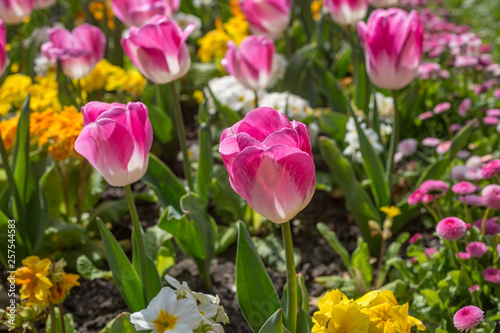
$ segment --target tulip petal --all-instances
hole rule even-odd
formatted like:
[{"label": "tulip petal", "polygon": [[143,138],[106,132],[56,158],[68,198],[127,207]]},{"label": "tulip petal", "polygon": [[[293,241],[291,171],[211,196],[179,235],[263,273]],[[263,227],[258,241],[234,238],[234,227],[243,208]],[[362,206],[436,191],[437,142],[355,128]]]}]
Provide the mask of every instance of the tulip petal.
[{"label": "tulip petal", "polygon": [[264,144],[252,137],[246,133],[240,133],[238,134],[230,135],[224,138],[220,143],[219,151],[229,174],[232,175],[232,167],[234,159],[238,153],[248,147],[254,146],[262,149],[266,148]]},{"label": "tulip petal", "polygon": [[105,179],[110,184],[114,186],[123,186],[129,184],[139,179],[131,180],[127,170],[128,164],[134,150],[133,139],[131,134],[125,127],[113,120],[107,119],[103,119],[85,126],[75,142],[75,149],[80,155],[84,156]]},{"label": "tulip petal", "polygon": [[118,103],[110,103],[112,104],[101,102],[94,101],[88,103],[83,107],[82,107],[81,111],[83,115],[84,122],[83,127],[90,123],[95,122],[99,115],[108,110],[114,106],[120,106],[126,109],[126,105]]},{"label": "tulip petal", "polygon": [[315,167],[311,157],[298,149],[281,145],[276,145],[264,150],[257,147],[248,147],[235,157],[233,165],[233,175],[230,179],[233,189],[244,198],[255,211],[276,223],[283,223],[288,221],[307,205],[312,197],[315,187]]},{"label": "tulip petal", "polygon": [[291,128],[290,122],[286,116],[286,115],[268,107],[261,107],[249,112],[242,121],[239,122],[229,129],[224,132],[222,140],[224,136],[224,133],[229,134],[245,132],[262,143],[270,134],[283,128]]}]

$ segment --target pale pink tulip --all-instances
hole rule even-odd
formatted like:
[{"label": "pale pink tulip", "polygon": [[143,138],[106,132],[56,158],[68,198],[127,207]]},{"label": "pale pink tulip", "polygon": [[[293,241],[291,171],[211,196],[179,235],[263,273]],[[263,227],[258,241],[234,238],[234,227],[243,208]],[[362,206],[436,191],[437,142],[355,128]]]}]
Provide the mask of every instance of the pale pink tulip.
[{"label": "pale pink tulip", "polygon": [[34,5],[34,9],[46,9],[51,7],[58,1],[56,0],[35,0]]},{"label": "pale pink tulip", "polygon": [[275,47],[273,41],[264,36],[247,36],[241,43],[238,48],[232,41],[228,42],[228,48],[226,52],[225,57],[221,62],[227,72],[233,76],[246,88],[252,90],[257,91],[265,88],[273,77],[273,62],[275,51]]},{"label": "pale pink tulip", "polygon": [[360,39],[365,51],[366,63],[367,71],[372,83],[379,87],[393,90],[400,89],[408,85],[415,77],[421,61],[422,55],[423,33],[423,26],[419,19],[416,11],[408,13],[401,9],[395,8],[391,8],[387,10],[377,9],[370,16],[367,24],[363,22],[358,22],[358,31]]},{"label": "pale pink tulip", "polygon": [[112,0],[112,10],[118,19],[128,26],[140,27],[156,15],[171,17],[178,9],[180,5],[180,0]]},{"label": "pale pink tulip", "polygon": [[54,28],[49,30],[49,35],[50,41],[43,44],[41,48],[43,54],[47,59],[55,65],[59,60],[64,74],[73,79],[80,79],[90,74],[98,62],[103,58],[105,50],[106,39],[101,30],[97,27],[85,23],[75,28],[72,32],[62,28]]},{"label": "pale pink tulip", "polygon": [[290,24],[290,20],[292,5],[292,0],[239,0],[240,7],[246,18],[249,23],[252,32],[257,35],[262,35],[274,39],[281,37]]},{"label": "pale pink tulip", "polygon": [[98,102],[89,102],[82,110],[84,121],[84,127],[75,143],[75,150],[89,161],[94,167],[105,179],[111,186],[124,186],[135,182],[142,178],[148,168],[148,156],[153,138],[152,127],[148,115],[148,110],[146,106],[139,102],[126,105],[117,103],[110,104]]},{"label": "pale pink tulip", "polygon": [[184,76],[189,70],[191,63],[189,51],[186,44],[186,40],[195,27],[194,23],[189,23],[183,32],[176,22],[165,17],[155,16],[140,28],[132,27],[129,30],[129,36],[121,38],[121,43],[125,52],[129,57],[133,63],[142,73],[145,76],[156,84],[163,84],[171,82]]},{"label": "pale pink tulip", "polygon": [[324,5],[328,10],[333,20],[337,23],[344,26],[349,25],[353,25],[360,21],[364,19],[367,13],[370,2],[370,0],[324,0]]},{"label": "pale pink tulip", "polygon": [[230,183],[233,189],[246,200],[255,211],[275,223],[284,223],[290,220],[310,202],[315,190],[315,168],[312,155],[310,138],[307,126],[299,122],[291,121],[282,113],[267,107],[262,107],[249,112],[244,119],[224,131],[221,138],[219,151],[229,174]]},{"label": "pale pink tulip", "polygon": [[34,7],[34,0],[0,0],[0,18],[8,25],[15,25],[23,22],[26,18],[30,16],[32,11]]},{"label": "pale pink tulip", "polygon": [[0,76],[3,74],[7,66],[7,60],[6,41],[6,31],[5,26],[2,20],[0,18]]}]

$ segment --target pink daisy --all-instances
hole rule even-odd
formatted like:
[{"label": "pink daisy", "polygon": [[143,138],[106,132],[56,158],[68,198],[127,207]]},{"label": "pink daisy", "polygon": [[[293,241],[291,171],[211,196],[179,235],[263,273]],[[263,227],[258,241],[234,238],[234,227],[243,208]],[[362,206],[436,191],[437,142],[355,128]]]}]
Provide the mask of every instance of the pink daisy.
[{"label": "pink daisy", "polygon": [[459,201],[463,203],[465,201],[468,205],[476,207],[482,207],[486,206],[486,204],[484,200],[481,196],[475,195],[467,195],[463,197],[459,197]]},{"label": "pink daisy", "polygon": [[498,185],[491,184],[485,187],[482,189],[481,194],[487,206],[489,206],[491,209],[500,210],[500,186]]},{"label": "pink daisy", "polygon": [[490,117],[488,116],[483,118],[483,123],[486,125],[490,126],[497,125],[499,123],[499,119],[495,117]]},{"label": "pink daisy", "polygon": [[488,282],[497,284],[500,283],[500,270],[495,268],[490,267],[483,270],[483,276],[486,282],[487,281]]},{"label": "pink daisy", "polygon": [[423,197],[425,193],[420,189],[416,189],[409,197],[408,200],[408,204],[412,206],[414,206],[421,202]]},{"label": "pink daisy", "polygon": [[488,249],[487,245],[482,242],[471,242],[467,245],[466,249],[467,253],[473,258],[479,258],[483,256],[483,255],[487,253]]},{"label": "pink daisy", "polygon": [[423,113],[418,116],[419,120],[423,121],[431,118],[435,115],[434,114],[432,111],[427,111]]},{"label": "pink daisy", "polygon": [[422,239],[422,237],[423,237],[421,233],[417,233],[411,237],[409,241],[410,244],[413,244]]},{"label": "pink daisy", "polygon": [[456,257],[461,259],[462,260],[467,260],[471,258],[469,257],[471,257],[469,253],[465,252],[460,252],[455,254]]},{"label": "pink daisy", "polygon": [[500,172],[500,159],[496,159],[489,162],[483,166],[481,170],[481,174],[484,179],[491,179],[492,177]]},{"label": "pink daisy", "polygon": [[443,113],[447,111],[451,108],[451,104],[447,102],[437,104],[434,108],[434,112],[435,114],[439,114]]},{"label": "pink daisy", "polygon": [[449,189],[448,185],[444,182],[439,180],[426,180],[420,185],[420,189],[426,194],[432,195],[439,198],[443,196],[447,193]]},{"label": "pink daisy", "polygon": [[484,316],[484,312],[479,308],[471,305],[472,306],[467,306],[461,309],[456,312],[453,318],[454,325],[459,331],[463,332],[463,331],[467,332],[477,325],[482,322]]},{"label": "pink daisy", "polygon": [[433,137],[427,137],[422,140],[422,145],[428,147],[434,147],[440,144],[441,142],[441,140],[437,138]]},{"label": "pink daisy", "polygon": [[470,287],[469,288],[468,290],[470,290],[468,291],[472,293],[478,291],[479,289],[479,285],[474,285]]},{"label": "pink daisy", "polygon": [[450,141],[446,141],[444,142],[443,142],[437,146],[436,151],[439,154],[444,154],[451,148],[452,142]]},{"label": "pink daisy", "polygon": [[447,217],[439,222],[436,227],[436,231],[439,237],[443,239],[451,241],[451,240],[455,240],[459,239],[465,235],[466,231],[466,226],[465,222],[460,219],[456,217]]},{"label": "pink daisy", "polygon": [[461,195],[465,195],[474,193],[476,188],[472,183],[466,181],[462,181],[452,186],[452,191],[457,194]]},{"label": "pink daisy", "polygon": [[[498,233],[500,233],[500,228],[498,224],[498,217],[494,217],[492,218],[486,219],[485,224],[485,234],[488,235],[494,235]],[[478,219],[480,220],[475,221],[474,226],[475,226],[480,230],[482,231],[482,219]]]}]

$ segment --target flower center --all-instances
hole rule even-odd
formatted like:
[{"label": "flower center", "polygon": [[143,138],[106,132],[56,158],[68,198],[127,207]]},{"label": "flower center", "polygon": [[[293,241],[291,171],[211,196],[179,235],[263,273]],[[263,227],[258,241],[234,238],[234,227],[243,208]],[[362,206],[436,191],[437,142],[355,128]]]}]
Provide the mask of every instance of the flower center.
[{"label": "flower center", "polygon": [[158,315],[158,318],[151,322],[155,325],[155,326],[158,333],[163,333],[167,331],[172,330],[174,329],[176,324],[177,324],[178,318],[168,313],[161,309]]}]

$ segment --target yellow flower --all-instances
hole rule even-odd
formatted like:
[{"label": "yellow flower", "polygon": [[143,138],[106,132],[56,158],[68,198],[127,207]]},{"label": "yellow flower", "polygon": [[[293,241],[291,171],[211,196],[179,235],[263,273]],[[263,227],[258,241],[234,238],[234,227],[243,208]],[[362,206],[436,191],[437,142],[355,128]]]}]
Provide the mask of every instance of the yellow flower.
[{"label": "yellow flower", "polygon": [[246,37],[250,34],[249,27],[249,23],[245,20],[244,16],[236,16],[229,18],[227,22],[223,24],[223,28],[227,33],[232,41],[237,45]]},{"label": "yellow flower", "polygon": [[315,325],[312,330],[313,333],[333,332],[334,333],[366,333],[368,329],[369,319],[366,315],[361,312],[357,304],[353,301],[350,301],[338,304],[333,306],[331,310],[330,318],[325,322],[326,317],[324,314],[320,314],[320,316],[314,315],[314,319],[318,320],[319,325]]},{"label": "yellow flower", "polygon": [[17,126],[19,119],[19,115],[16,115],[16,116],[7,120],[2,120],[0,123],[0,128],[2,139],[4,143],[6,150],[9,150],[13,148],[15,142],[16,136]]},{"label": "yellow flower", "polygon": [[384,212],[386,214],[387,218],[392,219],[397,216],[401,215],[401,211],[398,207],[392,206],[385,206],[380,208],[380,211]]},{"label": "yellow flower", "polygon": [[71,289],[75,286],[80,286],[78,280],[80,276],[75,274],[68,274],[64,272],[59,273],[61,274],[57,274],[57,278],[53,276],[53,286],[50,290],[50,302],[53,304],[58,304],[62,302],[69,294]]},{"label": "yellow flower", "polygon": [[320,19],[320,17],[322,6],[322,0],[313,0],[311,4],[311,10],[313,18],[316,21]]},{"label": "yellow flower", "polygon": [[204,99],[204,95],[202,91],[200,90],[195,90],[193,94],[193,98],[195,99],[198,104],[202,104],[201,103]]},{"label": "yellow flower", "polygon": [[124,87],[125,91],[134,97],[138,97],[142,96],[144,90],[147,84],[147,81],[137,69],[131,69],[127,71],[126,82],[125,80]]},{"label": "yellow flower", "polygon": [[17,269],[16,274],[16,284],[21,285],[20,294],[22,299],[28,299],[29,302],[37,304],[47,302],[52,285],[51,281],[47,277],[50,271],[51,261],[47,259],[40,260],[40,258],[36,256],[29,256],[22,261],[23,266]]}]

